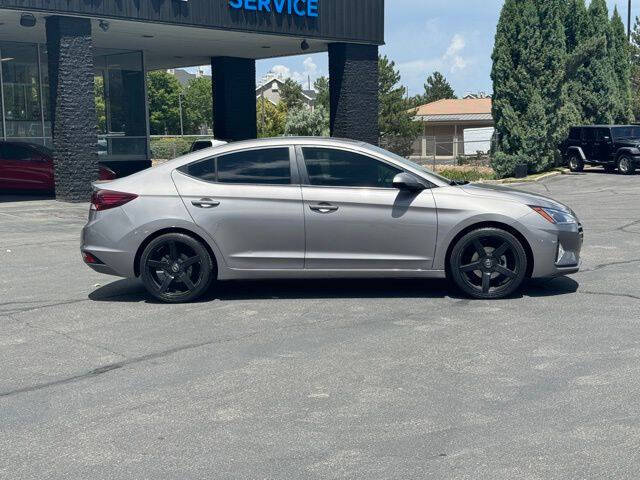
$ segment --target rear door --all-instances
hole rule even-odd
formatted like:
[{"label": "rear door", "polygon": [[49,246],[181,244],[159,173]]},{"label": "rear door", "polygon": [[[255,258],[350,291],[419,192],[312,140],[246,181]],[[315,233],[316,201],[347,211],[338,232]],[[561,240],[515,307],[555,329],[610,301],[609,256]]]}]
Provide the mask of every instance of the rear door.
[{"label": "rear door", "polygon": [[302,190],[306,230],[306,258],[305,265],[306,269],[347,270],[430,270],[433,266],[437,228],[437,215],[433,193],[428,189],[418,193],[402,192],[392,186],[393,179],[402,169],[375,157],[347,149],[305,146],[298,149],[303,182]]},{"label": "rear door", "polygon": [[593,149],[596,142],[596,128],[583,128],[583,134],[582,149],[587,160],[592,161],[597,160],[598,151]]},{"label": "rear door", "polygon": [[293,147],[288,146],[242,150],[199,161],[181,168],[173,173],[175,185],[195,223],[208,232],[222,253],[229,268],[247,270],[301,269],[304,265],[304,222],[301,191]]}]

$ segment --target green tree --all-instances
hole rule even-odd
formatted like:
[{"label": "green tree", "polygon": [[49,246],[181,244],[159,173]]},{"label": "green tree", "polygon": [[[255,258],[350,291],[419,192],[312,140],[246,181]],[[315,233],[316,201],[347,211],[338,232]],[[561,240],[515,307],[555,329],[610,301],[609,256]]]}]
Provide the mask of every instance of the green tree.
[{"label": "green tree", "polygon": [[290,111],[296,110],[302,106],[303,102],[303,90],[301,85],[293,79],[288,78],[281,87],[280,92],[281,100],[284,104],[287,110]]},{"label": "green tree", "polygon": [[295,110],[289,110],[285,127],[285,135],[300,136],[329,136],[329,117],[328,113],[321,105],[313,110],[305,107],[301,107]]},{"label": "green tree", "polygon": [[180,134],[179,98],[178,97],[181,87],[177,79],[172,75],[164,71],[152,71],[147,76],[147,85],[149,108],[151,135],[157,135]]},{"label": "green tree", "polygon": [[314,88],[317,93],[315,105],[323,107],[327,112],[330,110],[330,100],[329,79],[323,76],[316,79],[314,83]]},{"label": "green tree", "polygon": [[406,89],[400,85],[401,76],[395,67],[395,63],[384,56],[379,58],[379,117],[380,143],[386,148],[398,154],[406,156],[410,154],[412,144],[416,137],[420,134],[422,127],[420,123],[413,120],[412,106],[406,98]]},{"label": "green tree", "polygon": [[270,101],[260,97],[257,101],[257,116],[258,134],[259,138],[265,138],[276,137],[284,135],[285,129],[285,124],[287,120],[287,115],[286,108],[282,102],[277,107]]},{"label": "green tree", "polygon": [[106,115],[106,108],[104,86],[104,78],[100,75],[96,75],[94,78],[94,88],[95,102],[97,121],[97,128],[99,134],[107,134]]},{"label": "green tree", "polygon": [[584,63],[578,68],[576,80],[580,87],[580,93],[583,121],[590,124],[612,124],[618,96],[617,84],[613,70],[612,58],[610,53],[611,35],[611,24],[609,20],[606,0],[592,0],[588,10],[588,17],[585,43],[593,45],[599,45],[603,48],[590,50],[589,55],[584,57]]},{"label": "green tree", "polygon": [[630,53],[631,63],[632,105],[633,111],[636,121],[640,120],[640,18],[636,17],[634,28],[631,35]]},{"label": "green tree", "polygon": [[559,154],[557,147],[568,128],[567,121],[577,111],[570,105],[566,79],[566,69],[567,55],[565,21],[566,5],[563,0],[547,0],[540,2],[533,0],[506,0],[502,10],[497,30],[493,56],[492,78],[494,87],[493,108],[501,155],[493,156],[493,167],[500,176],[511,175],[516,163],[525,162],[531,172],[543,171],[553,165]]},{"label": "green tree", "polygon": [[428,77],[424,86],[425,92],[421,99],[421,103],[425,104],[437,101],[443,99],[453,99],[457,98],[452,87],[444,76],[440,72],[436,71]]},{"label": "green tree", "polygon": [[203,76],[189,81],[184,90],[182,105],[183,105],[183,114],[184,130],[186,134],[199,134],[202,126],[210,130],[213,124],[212,97],[212,82],[210,77]]},{"label": "green tree", "polygon": [[614,118],[614,123],[627,123],[631,122],[633,118],[632,101],[631,78],[631,56],[629,44],[623,21],[618,12],[617,7],[615,7],[611,23],[611,39],[610,44],[611,60],[613,64],[613,70],[617,84],[617,102]]}]

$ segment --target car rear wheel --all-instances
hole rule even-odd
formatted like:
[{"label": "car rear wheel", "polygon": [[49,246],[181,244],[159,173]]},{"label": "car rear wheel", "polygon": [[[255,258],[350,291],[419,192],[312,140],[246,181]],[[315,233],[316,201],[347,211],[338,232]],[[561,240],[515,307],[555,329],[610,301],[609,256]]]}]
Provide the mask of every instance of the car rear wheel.
[{"label": "car rear wheel", "polygon": [[214,266],[210,255],[205,247],[198,241],[188,235],[177,233],[172,233],[160,236],[149,243],[142,254],[140,266],[142,280],[149,293],[158,300],[169,303],[179,303],[193,301],[202,295],[208,288],[213,277]]},{"label": "car rear wheel", "polygon": [[452,251],[449,261],[449,272],[454,283],[466,294],[474,298],[483,299],[500,299],[508,296],[520,288],[526,276],[527,266],[527,255],[521,243],[515,236],[508,232],[497,228],[482,228],[468,233],[457,242]]},{"label": "car rear wheel", "polygon": [[631,157],[626,155],[622,155],[618,161],[618,170],[620,174],[625,175],[632,175],[635,171],[635,166]]},{"label": "car rear wheel", "polygon": [[580,157],[576,154],[574,152],[569,158],[569,167],[572,172],[582,172],[584,169],[584,163]]}]

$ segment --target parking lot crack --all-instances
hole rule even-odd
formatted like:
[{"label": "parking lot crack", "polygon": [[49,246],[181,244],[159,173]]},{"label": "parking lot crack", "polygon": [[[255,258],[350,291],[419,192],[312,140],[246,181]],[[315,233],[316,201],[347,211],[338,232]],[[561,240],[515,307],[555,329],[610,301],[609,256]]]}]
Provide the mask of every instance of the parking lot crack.
[{"label": "parking lot crack", "polygon": [[614,266],[628,265],[640,262],[640,259],[635,259],[631,260],[611,262],[597,265],[595,267],[588,269],[584,269],[579,272],[581,273],[585,273],[597,271],[606,268]]},{"label": "parking lot crack", "polygon": [[579,293],[587,295],[606,296],[624,298],[626,298],[640,301],[640,296],[634,296],[636,295],[618,293],[608,292],[585,291],[579,291]]}]

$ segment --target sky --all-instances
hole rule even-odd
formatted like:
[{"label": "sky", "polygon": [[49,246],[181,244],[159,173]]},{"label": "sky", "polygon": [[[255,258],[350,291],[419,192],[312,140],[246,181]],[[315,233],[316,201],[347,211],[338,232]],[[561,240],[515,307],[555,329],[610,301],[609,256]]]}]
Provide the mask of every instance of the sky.
[{"label": "sky", "polygon": [[[495,32],[503,0],[386,0],[385,35],[386,45],[379,51],[394,61],[402,76],[402,82],[408,89],[410,95],[422,93],[427,76],[435,70],[440,71],[449,80],[458,96],[480,92],[491,93],[490,69]],[[319,54],[257,61],[258,80],[270,70],[275,70],[306,84],[309,75],[312,82],[319,76],[328,74],[328,58],[326,54]],[[627,0],[607,0],[611,11],[617,5],[626,25]],[[632,11],[633,18],[640,15],[640,0],[634,0]]]}]

